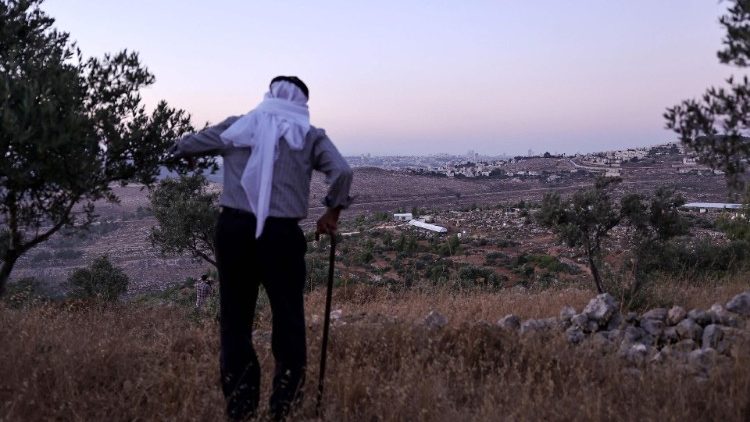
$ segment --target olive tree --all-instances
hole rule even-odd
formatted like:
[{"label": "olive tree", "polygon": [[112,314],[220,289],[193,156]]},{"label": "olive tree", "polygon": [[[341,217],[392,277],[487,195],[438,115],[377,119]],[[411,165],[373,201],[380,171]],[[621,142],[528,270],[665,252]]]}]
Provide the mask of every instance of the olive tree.
[{"label": "olive tree", "polygon": [[[724,171],[730,188],[737,190],[745,187],[744,175],[750,155],[750,82],[747,76],[736,78],[732,76],[727,79],[725,87],[711,87],[698,99],[690,99],[668,109],[664,115],[668,128],[679,134],[680,139],[687,148],[697,153],[702,163]],[[717,53],[721,63],[743,68],[750,66],[750,0],[733,0],[726,14],[720,18],[720,23],[726,31],[723,43],[724,48]]]},{"label": "olive tree", "polygon": [[171,179],[164,179],[149,195],[152,210],[159,226],[153,227],[150,236],[153,245],[158,247],[163,254],[175,254],[188,253],[209,263],[216,266],[214,236],[215,228],[218,217],[218,193],[209,191],[207,179],[200,175],[194,175]]},{"label": "olive tree", "polygon": [[[94,204],[97,200],[118,201],[112,185],[134,182],[153,185],[173,140],[192,129],[188,113],[170,107],[163,100],[149,113],[141,100],[140,89],[154,83],[154,77],[141,63],[137,53],[126,51],[86,60],[68,34],[53,28],[54,20],[40,9],[41,0],[0,0],[0,158],[0,295],[16,262],[21,256],[65,227],[85,227],[95,219]],[[196,164],[201,168],[211,167],[212,162],[203,160]],[[178,169],[185,163],[171,162],[169,168]]]},{"label": "olive tree", "polygon": [[603,293],[602,281],[600,273],[600,268],[602,257],[602,243],[607,237],[611,229],[619,223],[620,219],[619,211],[613,202],[611,196],[612,187],[621,181],[617,178],[599,178],[593,187],[575,192],[569,200],[563,201],[557,192],[544,195],[541,207],[536,216],[538,222],[543,226],[551,228],[557,233],[560,241],[571,247],[582,249],[586,256],[588,265],[598,292]]}]

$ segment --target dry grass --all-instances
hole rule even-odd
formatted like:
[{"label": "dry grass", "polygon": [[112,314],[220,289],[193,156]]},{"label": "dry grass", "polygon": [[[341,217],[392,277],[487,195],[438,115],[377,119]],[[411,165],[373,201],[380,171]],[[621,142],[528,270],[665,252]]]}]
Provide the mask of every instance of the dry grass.
[{"label": "dry grass", "polygon": [[[390,293],[380,289],[350,286],[337,289],[334,308],[342,308],[346,324],[333,327],[324,410],[325,420],[381,421],[396,420],[749,420],[750,416],[750,352],[746,344],[741,354],[713,370],[708,380],[699,381],[672,366],[652,366],[636,372],[615,356],[582,347],[568,347],[561,337],[521,338],[475,322],[479,320],[493,321],[510,312],[526,317],[554,316],[565,303],[581,308],[592,294],[581,290],[548,291],[534,294],[517,292],[452,294],[446,291]],[[125,304],[102,306],[72,302],[20,310],[0,308],[0,420],[223,420],[223,402],[218,382],[218,329],[210,317],[196,322],[182,307]],[[312,323],[308,338],[310,363],[305,403],[294,419],[314,419],[314,396],[321,327]],[[685,290],[683,299],[691,300],[691,306],[705,306],[723,300],[744,286],[740,281],[711,293]],[[414,324],[433,308],[450,317],[450,326],[433,332]],[[256,335],[256,345],[264,370],[263,386],[267,390],[272,361],[268,339]],[[308,297],[308,319],[322,308],[323,291],[312,292]],[[269,317],[267,307],[260,308],[258,329],[267,331]]]}]

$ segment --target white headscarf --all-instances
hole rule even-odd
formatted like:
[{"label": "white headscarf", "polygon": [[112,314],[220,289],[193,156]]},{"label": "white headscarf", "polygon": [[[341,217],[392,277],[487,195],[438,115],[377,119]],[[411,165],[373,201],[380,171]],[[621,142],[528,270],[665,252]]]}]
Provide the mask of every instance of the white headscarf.
[{"label": "white headscarf", "polygon": [[278,155],[278,141],[283,137],[292,150],[301,150],[310,127],[307,98],[300,88],[288,81],[277,81],[271,85],[269,92],[265,94],[264,100],[253,110],[241,117],[219,136],[226,144],[238,147],[251,147],[251,154],[241,178],[241,185],[246,193],[251,208],[257,219],[255,238],[260,238],[269,210],[272,185],[274,162]]}]

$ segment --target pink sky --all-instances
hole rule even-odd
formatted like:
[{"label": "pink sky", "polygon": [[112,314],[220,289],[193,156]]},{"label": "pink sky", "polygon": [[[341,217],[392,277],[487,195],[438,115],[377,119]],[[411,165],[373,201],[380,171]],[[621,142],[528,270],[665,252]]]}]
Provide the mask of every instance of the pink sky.
[{"label": "pink sky", "polygon": [[470,149],[487,154],[516,154],[528,151],[584,152],[661,143],[675,138],[664,128],[663,110],[681,100],[700,95],[708,85],[715,85],[737,70],[717,64],[716,51],[720,48],[722,33],[717,21],[726,3],[702,0],[631,0],[624,2],[590,0],[515,2],[485,1],[386,1],[370,2],[332,1],[306,2],[301,0],[278,2],[144,0],[83,2],[70,0],[50,0],[42,6],[57,20],[58,27],[71,33],[86,55],[97,55],[126,48],[140,52],[143,61],[157,77],[157,83],[143,94],[151,104],[161,98],[192,113],[197,122],[215,122],[228,115],[247,112],[260,100],[269,80],[277,74],[296,74],[308,83],[311,93],[310,108],[313,123],[325,129],[344,154],[388,154],[463,153]]}]

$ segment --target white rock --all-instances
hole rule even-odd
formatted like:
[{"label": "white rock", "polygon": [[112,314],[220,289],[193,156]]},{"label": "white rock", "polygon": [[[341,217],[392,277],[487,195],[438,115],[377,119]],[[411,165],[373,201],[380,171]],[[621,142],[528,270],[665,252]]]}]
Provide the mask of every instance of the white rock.
[{"label": "white rock", "polygon": [[711,317],[706,311],[699,309],[693,309],[687,313],[687,317],[691,319],[700,325],[705,326],[712,323]]},{"label": "white rock", "polygon": [[698,349],[693,351],[689,353],[688,358],[688,363],[695,369],[702,370],[706,370],[710,368],[715,362],[717,357],[717,353],[714,349],[710,348],[706,348],[704,349]]},{"label": "white rock", "polygon": [[709,348],[716,349],[723,337],[723,332],[720,326],[715,324],[711,324],[706,326],[703,332],[702,339],[702,348],[706,349]]},{"label": "white rock", "polygon": [[703,333],[703,330],[701,326],[690,318],[687,318],[682,321],[676,326],[676,330],[679,335],[681,339],[691,339],[695,341],[700,341]]},{"label": "white rock", "polygon": [[597,322],[601,326],[606,326],[610,318],[617,310],[617,304],[613,296],[607,293],[599,294],[587,304],[583,311],[583,314],[587,315],[589,319]]},{"label": "white rock", "polygon": [[431,329],[441,328],[448,324],[448,319],[443,315],[438,312],[433,310],[426,317],[424,321],[425,326]]},{"label": "white rock", "polygon": [[331,310],[330,316],[331,320],[335,320],[334,321],[342,317],[343,313],[343,312],[341,309]]},{"label": "white rock", "polygon": [[576,316],[576,312],[574,308],[570,306],[566,306],[562,308],[560,312],[559,317],[561,321],[570,321],[572,317]]},{"label": "white rock", "polygon": [[665,308],[655,308],[646,312],[641,316],[641,320],[645,319],[658,320],[663,322],[667,320],[668,310]]},{"label": "white rock", "polygon": [[579,344],[585,339],[585,335],[583,331],[578,327],[572,326],[566,330],[565,333],[567,341],[572,344]]},{"label": "white rock", "polygon": [[665,327],[665,323],[659,319],[645,318],[641,320],[640,326],[643,330],[654,338],[658,338],[662,336]]},{"label": "white rock", "polygon": [[497,321],[497,325],[504,329],[513,331],[520,329],[520,319],[515,315],[509,314]]},{"label": "white rock", "polygon": [[686,317],[687,313],[683,307],[679,306],[674,306],[668,311],[667,318],[667,323],[670,325],[676,325],[680,322]]},{"label": "white rock", "polygon": [[735,296],[727,303],[726,308],[728,311],[745,316],[750,316],[750,291],[746,291]]}]

